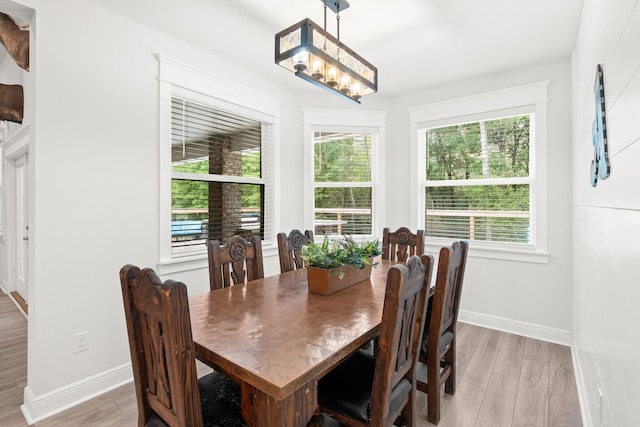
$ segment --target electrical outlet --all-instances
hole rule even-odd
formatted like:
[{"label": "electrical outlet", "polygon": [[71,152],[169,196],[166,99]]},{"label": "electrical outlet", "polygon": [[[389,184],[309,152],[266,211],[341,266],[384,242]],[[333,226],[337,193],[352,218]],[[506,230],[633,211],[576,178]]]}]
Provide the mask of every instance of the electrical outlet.
[{"label": "electrical outlet", "polygon": [[604,394],[602,388],[598,387],[598,401],[597,405],[599,422],[600,422],[601,426],[603,422],[603,414],[604,398]]},{"label": "electrical outlet", "polygon": [[90,332],[86,331],[84,332],[78,333],[74,335],[74,353],[85,351],[89,349],[89,333]]}]

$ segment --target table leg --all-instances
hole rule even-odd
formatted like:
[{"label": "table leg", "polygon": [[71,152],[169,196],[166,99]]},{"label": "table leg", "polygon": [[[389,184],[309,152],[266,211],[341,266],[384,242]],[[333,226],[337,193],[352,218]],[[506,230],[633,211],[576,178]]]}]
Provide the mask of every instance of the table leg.
[{"label": "table leg", "polygon": [[282,400],[278,400],[246,383],[242,383],[242,416],[250,427],[305,427],[317,409],[317,381],[311,381]]}]

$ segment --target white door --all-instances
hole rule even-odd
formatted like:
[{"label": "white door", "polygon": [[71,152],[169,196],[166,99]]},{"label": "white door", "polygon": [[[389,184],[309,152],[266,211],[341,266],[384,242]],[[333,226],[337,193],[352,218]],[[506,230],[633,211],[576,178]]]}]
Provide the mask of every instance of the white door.
[{"label": "white door", "polygon": [[28,263],[28,207],[27,203],[28,199],[28,159],[26,154],[16,160],[15,166],[16,176],[16,208],[17,236],[16,281],[16,291],[24,300],[27,304],[28,290],[28,283],[27,279]]}]

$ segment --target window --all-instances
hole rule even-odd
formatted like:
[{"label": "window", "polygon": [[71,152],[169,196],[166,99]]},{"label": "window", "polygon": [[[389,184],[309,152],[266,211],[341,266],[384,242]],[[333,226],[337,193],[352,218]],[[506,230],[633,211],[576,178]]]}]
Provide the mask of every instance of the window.
[{"label": "window", "polygon": [[531,127],[533,115],[516,116],[429,128],[423,133],[426,157],[425,204],[425,229],[427,237],[458,239],[530,245],[534,243],[531,231],[530,199],[533,181],[530,171],[530,150],[533,146]]},{"label": "window", "polygon": [[262,123],[244,117],[173,96],[171,103],[171,140],[172,192],[171,221],[172,253],[182,253],[205,247],[207,240],[218,240],[223,243],[233,235],[240,235],[248,240],[251,235],[260,235],[264,240],[264,205],[265,181],[262,176]]},{"label": "window", "polygon": [[372,192],[373,191],[371,165],[372,145],[372,135],[368,133],[319,132],[314,132],[314,222],[316,235],[326,234],[372,235]]},{"label": "window", "polygon": [[546,110],[548,81],[536,84],[411,108],[410,121],[412,128],[412,149],[417,159],[416,177],[420,195],[416,202],[417,224],[425,229],[427,250],[435,250],[453,240],[466,239],[471,241],[471,254],[477,256],[547,263],[546,243]]},{"label": "window", "polygon": [[263,250],[266,254],[278,251],[273,240],[278,226],[278,212],[274,188],[278,185],[275,164],[279,139],[281,101],[254,90],[220,78],[166,57],[158,56],[159,68],[159,149],[160,195],[159,226],[160,259],[157,272],[166,274],[207,267],[206,243],[209,238],[224,241],[236,234],[244,236],[259,235],[263,240]]},{"label": "window", "polygon": [[305,168],[308,172],[305,181],[305,227],[314,229],[317,238],[321,239],[323,234],[336,235],[349,235],[357,239],[369,239],[373,237],[380,237],[384,222],[384,188],[378,184],[384,181],[384,169],[378,159],[384,158],[384,150],[386,119],[386,111],[376,111],[311,109],[304,109],[305,135]]}]

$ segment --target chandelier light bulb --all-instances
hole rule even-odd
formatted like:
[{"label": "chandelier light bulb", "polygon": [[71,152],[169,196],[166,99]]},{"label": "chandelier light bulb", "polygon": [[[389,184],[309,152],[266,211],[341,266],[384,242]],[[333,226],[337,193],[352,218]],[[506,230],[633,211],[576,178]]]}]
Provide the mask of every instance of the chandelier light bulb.
[{"label": "chandelier light bulb", "polygon": [[361,87],[360,83],[356,82],[352,82],[354,83],[351,86],[351,96],[355,99],[360,99],[362,96]]},{"label": "chandelier light bulb", "polygon": [[309,53],[305,51],[302,52],[297,54],[296,54],[294,58],[294,69],[297,71],[301,72],[305,71],[308,67],[309,59]]},{"label": "chandelier light bulb", "polygon": [[327,73],[327,84],[334,87],[338,85],[337,78],[337,71],[335,67],[330,67]]},{"label": "chandelier light bulb", "polygon": [[322,79],[324,76],[323,71],[324,65],[322,61],[318,59],[313,60],[312,69],[312,77],[318,80]]},{"label": "chandelier light bulb", "polygon": [[340,84],[340,91],[345,94],[349,94],[351,90],[350,86],[351,82],[351,80],[348,75],[344,75],[341,77]]}]

